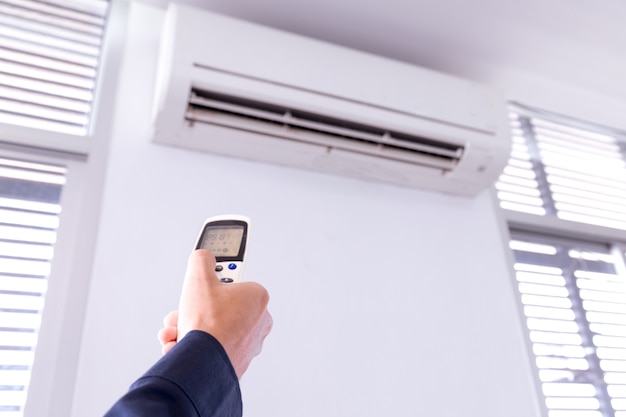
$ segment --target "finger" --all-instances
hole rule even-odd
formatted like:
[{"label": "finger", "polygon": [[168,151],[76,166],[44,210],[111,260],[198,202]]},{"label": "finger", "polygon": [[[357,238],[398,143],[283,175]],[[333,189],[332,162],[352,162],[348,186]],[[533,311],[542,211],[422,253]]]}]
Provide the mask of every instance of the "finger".
[{"label": "finger", "polygon": [[176,327],[178,322],[178,310],[175,310],[170,312],[164,317],[163,321],[163,325],[166,327]]},{"label": "finger", "polygon": [[214,293],[221,284],[215,272],[215,258],[210,251],[203,249],[199,249],[192,252],[189,257],[184,281],[179,304],[178,334],[177,340],[181,340],[191,330],[198,329],[203,315],[200,313],[203,308],[203,304],[214,297]]},{"label": "finger", "polygon": [[257,331],[257,337],[256,342],[251,352],[252,357],[256,357],[257,355],[261,353],[265,339],[269,334],[273,326],[273,319],[269,312],[266,309],[263,315],[260,320]]},{"label": "finger", "polygon": [[270,313],[266,310],[265,328],[263,330],[264,334],[263,339],[269,334],[273,327],[274,321],[273,323],[273,318]]},{"label": "finger", "polygon": [[[273,318],[270,313],[266,310],[262,318],[262,323],[260,333],[260,346],[261,348],[264,341],[269,334],[271,330],[273,327]],[[259,352],[257,353],[260,353],[260,349]]]},{"label": "finger", "polygon": [[246,282],[241,282],[230,284],[228,286],[236,286],[238,287],[236,291],[245,294],[248,299],[249,307],[256,306],[257,312],[258,312],[257,317],[261,317],[263,313],[263,310],[267,310],[267,307],[269,303],[269,294],[266,288],[256,282],[248,281]]},{"label": "finger", "polygon": [[157,335],[159,342],[163,345],[165,345],[170,342],[178,340],[177,339],[177,335],[178,331],[177,327],[165,327],[160,329]]},{"label": "finger", "polygon": [[193,251],[189,258],[185,280],[190,284],[197,282],[206,282],[212,285],[217,285],[221,283],[216,275],[215,270],[216,261],[214,256],[210,251],[203,249]]},{"label": "finger", "polygon": [[168,343],[164,345],[163,345],[161,350],[163,355],[170,351],[176,343],[177,342],[173,341]]}]

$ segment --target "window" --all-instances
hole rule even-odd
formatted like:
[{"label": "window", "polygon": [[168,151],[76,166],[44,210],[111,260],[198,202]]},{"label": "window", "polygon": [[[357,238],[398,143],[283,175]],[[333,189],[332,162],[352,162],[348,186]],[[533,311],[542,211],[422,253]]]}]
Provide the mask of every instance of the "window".
[{"label": "window", "polygon": [[[92,140],[107,140],[108,128],[95,127],[95,115],[109,119],[113,93],[97,87],[105,81],[111,91],[115,77],[107,76],[108,81],[101,80],[105,36],[115,44],[123,35],[123,27],[105,34],[109,13],[123,13],[106,0],[0,0],[0,191],[0,417],[23,416],[28,388],[36,401],[30,400],[26,413],[32,415],[52,414],[65,415],[71,404],[71,391],[55,389],[57,375],[70,383],[73,369],[72,349],[60,349],[60,345],[75,347],[80,335],[61,334],[55,326],[76,311],[74,299],[66,303],[69,288],[78,288],[86,294],[86,286],[76,285],[89,264],[91,253],[72,244],[80,230],[95,228],[96,220],[84,220],[80,214],[86,203],[96,205],[100,194],[92,193],[89,202],[85,194],[103,177],[99,156],[90,153]],[[41,349],[31,373],[37,343]],[[51,264],[54,243],[57,247],[54,268]],[[107,47],[114,62],[120,54]],[[63,363],[63,374],[50,364]],[[70,262],[77,253],[81,253],[80,262]],[[88,170],[85,162],[88,155],[90,168],[96,163],[97,168]],[[99,101],[99,89],[107,97]],[[63,198],[63,215],[61,220],[61,198]],[[42,312],[46,315],[41,330]]]},{"label": "window", "polygon": [[30,375],[47,285],[47,278],[53,253],[60,210],[59,204],[66,173],[65,167],[4,158],[0,158],[0,416],[20,416],[25,404]]},{"label": "window", "polygon": [[617,246],[600,245],[514,233],[510,244],[515,256],[515,272],[529,331],[543,392],[550,417],[583,416],[596,417],[607,416],[624,417],[626,413],[626,276],[622,273],[625,269],[623,253]]},{"label": "window", "polygon": [[85,136],[89,131],[108,4],[107,0],[1,0],[0,5],[0,123],[11,124],[67,134]]},{"label": "window", "polygon": [[534,358],[537,378],[543,397],[547,417],[626,417],[626,266],[625,262],[626,222],[626,149],[623,133],[520,106],[513,105],[511,117],[513,148],[509,163],[496,185],[499,200],[511,229],[510,247],[513,253],[516,282]]},{"label": "window", "polygon": [[511,114],[511,121],[513,137],[513,149],[510,161],[497,185],[501,208],[538,215],[555,216],[561,219],[626,230],[626,144],[623,134],[616,132],[602,132],[589,126],[581,129],[572,122],[556,122],[519,108]]}]

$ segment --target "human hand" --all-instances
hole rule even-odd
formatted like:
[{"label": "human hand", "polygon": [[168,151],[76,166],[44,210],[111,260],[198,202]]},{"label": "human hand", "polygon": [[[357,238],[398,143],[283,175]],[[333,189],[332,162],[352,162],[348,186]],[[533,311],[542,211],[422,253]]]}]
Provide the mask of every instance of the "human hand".
[{"label": "human hand", "polygon": [[223,345],[239,379],[243,375],[253,358],[261,352],[262,344],[272,327],[272,319],[267,309],[269,298],[267,291],[261,285],[251,282],[224,284],[220,282],[215,273],[215,257],[207,250],[195,250],[190,257],[179,305],[179,311],[169,313],[164,320],[164,327],[159,332],[159,339],[162,345],[162,350],[165,354],[176,342],[181,340],[190,330],[200,330],[209,333]]},{"label": "human hand", "polygon": [[162,353],[164,354],[168,352],[177,342],[178,330],[177,324],[178,320],[178,311],[176,310],[170,312],[164,317],[163,322],[164,327],[160,329],[157,336],[162,346]]}]

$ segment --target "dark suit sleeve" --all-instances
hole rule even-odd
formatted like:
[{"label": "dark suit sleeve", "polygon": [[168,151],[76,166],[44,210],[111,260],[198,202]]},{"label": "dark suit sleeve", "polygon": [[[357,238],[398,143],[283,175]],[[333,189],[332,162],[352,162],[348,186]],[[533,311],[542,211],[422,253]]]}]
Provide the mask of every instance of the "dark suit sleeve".
[{"label": "dark suit sleeve", "polygon": [[130,391],[114,404],[104,417],[188,417],[242,417],[241,396],[238,379],[227,355],[220,343],[209,334],[199,331],[191,331],[165,355],[147,372],[131,386]]}]

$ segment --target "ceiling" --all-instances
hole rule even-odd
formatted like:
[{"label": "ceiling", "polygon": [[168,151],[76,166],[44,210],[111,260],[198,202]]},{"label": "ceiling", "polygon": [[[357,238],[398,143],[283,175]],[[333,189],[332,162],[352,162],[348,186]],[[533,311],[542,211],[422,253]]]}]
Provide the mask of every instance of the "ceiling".
[{"label": "ceiling", "polygon": [[[315,38],[481,81],[490,82],[496,73],[515,72],[592,91],[626,103],[626,2],[622,0],[407,0],[192,0],[180,0],[179,2]],[[168,0],[141,0],[165,8]]]}]

